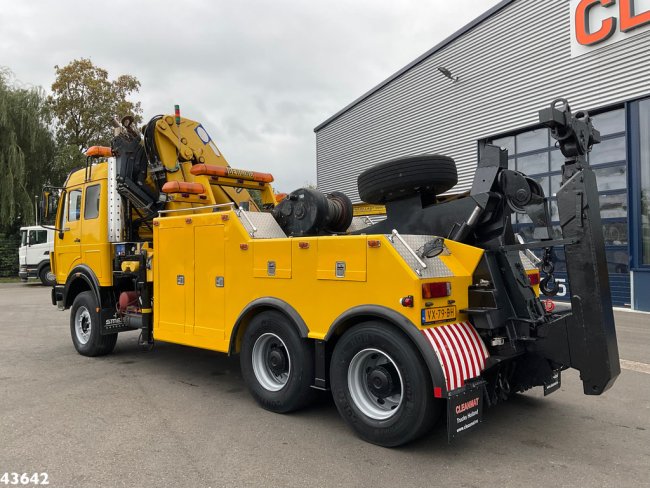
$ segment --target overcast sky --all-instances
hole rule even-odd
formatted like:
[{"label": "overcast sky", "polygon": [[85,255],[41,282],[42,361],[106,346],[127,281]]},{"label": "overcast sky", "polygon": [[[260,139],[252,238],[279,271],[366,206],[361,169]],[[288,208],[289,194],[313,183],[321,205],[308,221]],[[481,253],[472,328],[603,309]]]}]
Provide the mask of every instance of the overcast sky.
[{"label": "overcast sky", "polygon": [[0,0],[0,66],[8,66],[20,82],[49,89],[54,77],[54,65],[64,65],[76,58],[85,57],[109,71],[111,79],[121,74],[135,75],[143,85],[137,97],[142,103],[145,120],[159,113],[170,113],[177,102],[184,116],[202,122],[233,167],[273,172],[278,191],[290,191],[307,183],[316,183],[314,127],[495,4],[499,0],[392,0],[268,1],[236,0],[146,1]]}]

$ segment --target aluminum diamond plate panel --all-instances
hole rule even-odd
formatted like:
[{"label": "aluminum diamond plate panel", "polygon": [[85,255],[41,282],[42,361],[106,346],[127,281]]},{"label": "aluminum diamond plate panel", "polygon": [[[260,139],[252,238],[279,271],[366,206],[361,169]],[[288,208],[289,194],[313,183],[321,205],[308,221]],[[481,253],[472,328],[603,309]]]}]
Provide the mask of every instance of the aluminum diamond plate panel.
[{"label": "aluminum diamond plate panel", "polygon": [[[427,268],[422,268],[418,261],[399,239],[390,235],[385,235],[400,255],[414,272],[415,271],[422,278],[429,278],[450,277],[455,276],[439,257],[429,258],[422,258],[422,261],[426,264]],[[412,250],[416,252],[426,243],[438,236],[408,235],[404,235],[400,234],[400,236]],[[442,253],[449,254],[449,252],[446,248]]]},{"label": "aluminum diamond plate panel", "polygon": [[251,212],[242,210],[236,212],[241,222],[251,237],[260,239],[283,238],[287,237],[279,225],[274,218],[272,214],[264,212]]}]

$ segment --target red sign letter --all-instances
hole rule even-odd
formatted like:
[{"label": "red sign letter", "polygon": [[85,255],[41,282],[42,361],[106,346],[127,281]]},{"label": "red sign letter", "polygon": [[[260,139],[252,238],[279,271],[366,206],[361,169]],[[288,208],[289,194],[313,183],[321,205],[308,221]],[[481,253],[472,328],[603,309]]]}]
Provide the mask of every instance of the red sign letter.
[{"label": "red sign letter", "polygon": [[614,34],[616,27],[616,19],[611,17],[604,19],[600,28],[596,32],[591,32],[589,24],[589,15],[591,8],[599,4],[604,7],[608,7],[615,4],[615,0],[581,0],[576,9],[575,16],[576,39],[580,44],[588,46],[599,43],[609,38]]},{"label": "red sign letter", "polygon": [[650,23],[650,10],[644,12],[635,16],[634,0],[620,0],[620,15],[621,29],[623,32],[627,32],[643,25]]}]

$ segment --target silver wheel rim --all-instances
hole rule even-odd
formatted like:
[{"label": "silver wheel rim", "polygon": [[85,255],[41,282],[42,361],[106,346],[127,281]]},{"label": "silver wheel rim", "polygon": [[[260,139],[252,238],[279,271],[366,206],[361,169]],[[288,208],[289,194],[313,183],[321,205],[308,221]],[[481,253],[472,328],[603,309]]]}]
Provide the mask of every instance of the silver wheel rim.
[{"label": "silver wheel rim", "polygon": [[81,344],[86,344],[90,338],[91,330],[91,318],[90,314],[88,310],[85,306],[80,306],[77,310],[75,314],[75,331],[77,339]]},{"label": "silver wheel rim", "polygon": [[291,373],[291,360],[285,344],[280,337],[272,333],[264,333],[256,341],[253,347],[252,354],[252,364],[255,376],[260,385],[265,389],[269,391],[280,391],[287,383]]},{"label": "silver wheel rim", "polygon": [[50,282],[55,282],[55,278],[56,278],[53,272],[49,271],[51,272],[46,273],[46,280]]},{"label": "silver wheel rim", "polygon": [[[357,353],[351,361],[348,370],[348,388],[355,406],[366,416],[375,420],[386,420],[394,416],[400,408],[404,394],[404,387],[400,371],[393,359],[385,353],[377,349],[369,348]],[[384,376],[390,376],[392,385],[391,394],[385,396],[372,389],[369,384],[378,374]],[[395,384],[396,379],[399,384]]]}]

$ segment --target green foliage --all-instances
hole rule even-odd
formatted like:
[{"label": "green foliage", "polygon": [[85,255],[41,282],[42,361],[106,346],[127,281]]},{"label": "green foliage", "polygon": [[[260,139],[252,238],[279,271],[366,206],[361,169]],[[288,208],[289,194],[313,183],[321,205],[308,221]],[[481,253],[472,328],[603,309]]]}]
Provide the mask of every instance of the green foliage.
[{"label": "green foliage", "polygon": [[[132,115],[138,124],[141,120],[141,105],[126,99],[133,93],[139,92],[140,82],[132,76],[123,75],[114,80],[109,80],[107,71],[93,65],[90,60],[81,58],[61,67],[55,65],[56,75],[51,96],[47,97],[41,88],[23,87],[16,84],[10,71],[0,66],[0,231],[17,232],[18,226],[34,224],[34,197],[40,194],[44,185],[61,186],[70,171],[85,164],[84,150],[91,145],[109,145],[112,135],[111,119],[116,116]],[[53,126],[56,131],[56,138],[52,134]]]},{"label": "green foliage", "polygon": [[17,277],[19,268],[18,255],[18,250],[20,243],[20,235],[17,231],[12,233],[0,233],[0,277]]},{"label": "green foliage", "polygon": [[46,104],[46,98],[41,88],[24,88],[16,86],[9,71],[5,68],[0,70],[0,228],[7,229],[19,223],[30,224],[34,222],[34,196],[40,194],[43,185],[50,182],[51,168],[55,147],[49,128],[50,119]]},{"label": "green foliage", "polygon": [[120,118],[132,114],[136,123],[140,123],[142,110],[140,103],[127,100],[130,95],[139,91],[140,83],[134,76],[122,75],[111,81],[106,70],[96,66],[88,58],[77,59],[62,67],[55,66],[56,79],[52,85],[52,93],[48,101],[57,123],[56,137],[58,148],[55,164],[57,172],[64,174],[75,168],[83,165],[85,161],[83,153],[87,148],[96,145],[109,146],[112,136],[112,119],[116,116]]}]

